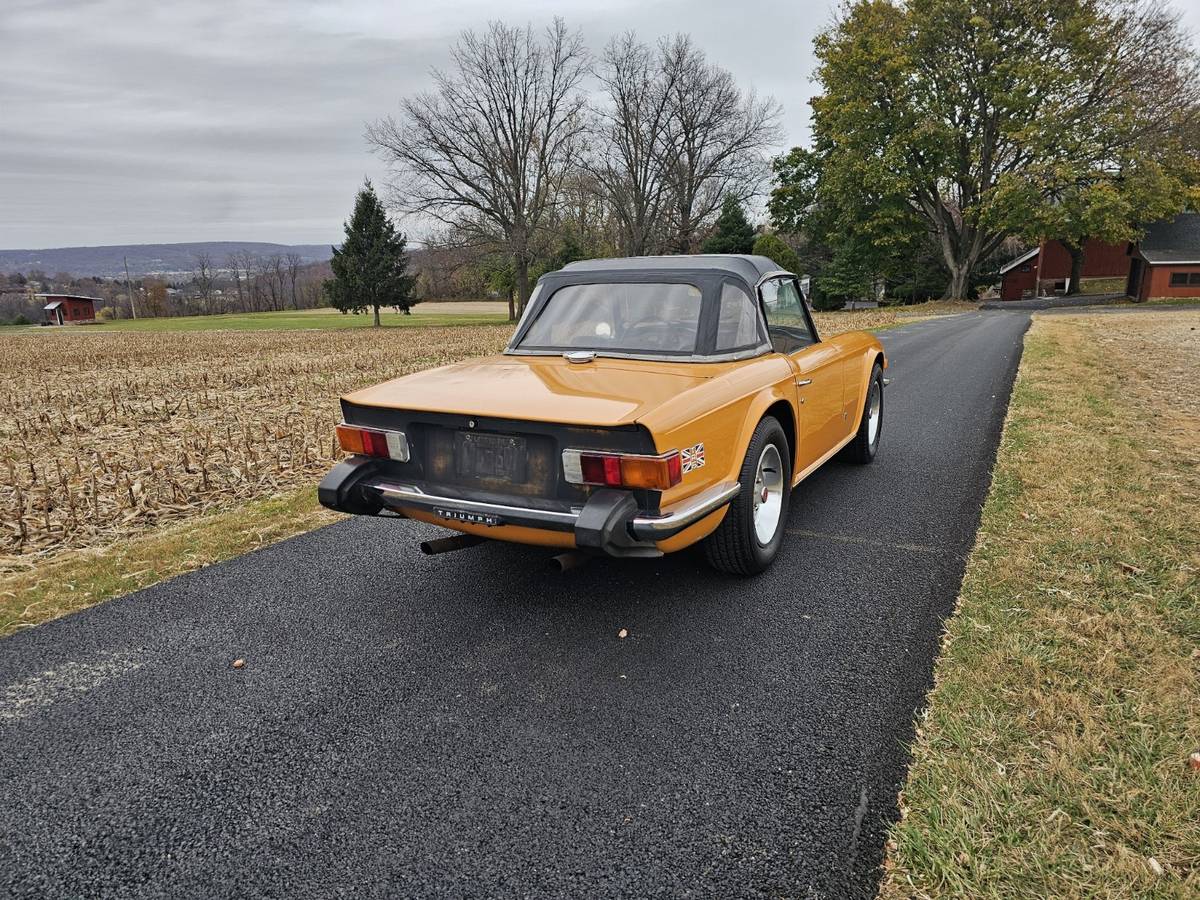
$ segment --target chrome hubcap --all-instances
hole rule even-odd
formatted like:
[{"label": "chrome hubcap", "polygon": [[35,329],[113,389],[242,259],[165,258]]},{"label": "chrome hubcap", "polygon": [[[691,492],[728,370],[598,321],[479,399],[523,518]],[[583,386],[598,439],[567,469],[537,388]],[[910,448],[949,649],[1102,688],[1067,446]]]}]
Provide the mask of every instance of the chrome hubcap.
[{"label": "chrome hubcap", "polygon": [[784,474],[779,451],[775,444],[768,444],[763,450],[757,465],[753,495],[754,500],[753,519],[756,536],[760,544],[764,546],[770,543],[774,537],[781,518],[784,481]]},{"label": "chrome hubcap", "polygon": [[869,398],[868,413],[868,436],[869,444],[874,445],[878,437],[881,418],[881,390],[878,380],[872,382]]}]

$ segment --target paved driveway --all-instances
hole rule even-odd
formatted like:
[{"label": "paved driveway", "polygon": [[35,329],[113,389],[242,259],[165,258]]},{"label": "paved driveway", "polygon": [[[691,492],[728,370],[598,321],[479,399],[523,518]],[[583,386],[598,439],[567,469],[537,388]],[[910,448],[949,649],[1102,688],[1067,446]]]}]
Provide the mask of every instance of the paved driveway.
[{"label": "paved driveway", "polygon": [[657,561],[597,561],[562,575],[549,573],[544,551],[497,544],[425,559],[414,544],[438,530],[407,521],[349,520],[0,641],[0,896],[697,896],[846,896],[872,893],[915,711],[928,685],[942,619],[951,611],[986,489],[1027,315],[975,313],[903,326],[882,335],[892,360],[881,455],[870,468],[834,463],[803,485],[788,524],[790,539],[774,569],[753,581],[717,576],[693,552]]}]

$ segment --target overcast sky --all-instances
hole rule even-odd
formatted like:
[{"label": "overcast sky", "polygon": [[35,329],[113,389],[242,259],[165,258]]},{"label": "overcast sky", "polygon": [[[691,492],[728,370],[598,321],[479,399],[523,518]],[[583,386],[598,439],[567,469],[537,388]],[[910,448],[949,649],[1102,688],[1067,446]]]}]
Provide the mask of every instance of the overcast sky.
[{"label": "overcast sky", "polygon": [[[615,34],[631,28],[648,41],[683,29],[745,85],[782,102],[787,145],[806,141],[812,66],[811,39],[829,20],[834,0],[511,0],[501,4],[479,0],[12,0],[0,0],[0,249],[226,239],[304,243],[335,242],[364,175],[380,181],[384,168],[363,143],[363,124],[396,110],[398,98],[428,85],[429,68],[446,62],[448,48],[459,32],[500,15],[507,23],[541,25],[560,14],[598,50]],[[1200,24],[1200,0],[1176,0],[1193,30]]]},{"label": "overcast sky", "polygon": [[647,42],[682,29],[742,83],[782,102],[789,143],[806,139],[813,36],[830,18],[830,0],[806,3],[789,0],[510,0],[502,4],[477,0],[202,0],[0,0],[0,249],[226,239],[308,243],[337,241],[362,177],[383,178],[383,164],[366,148],[363,123],[396,111],[399,97],[427,86],[429,68],[446,63],[448,48],[462,28],[478,28],[499,14],[508,23],[542,25],[559,14],[597,50],[616,33],[632,28]]}]

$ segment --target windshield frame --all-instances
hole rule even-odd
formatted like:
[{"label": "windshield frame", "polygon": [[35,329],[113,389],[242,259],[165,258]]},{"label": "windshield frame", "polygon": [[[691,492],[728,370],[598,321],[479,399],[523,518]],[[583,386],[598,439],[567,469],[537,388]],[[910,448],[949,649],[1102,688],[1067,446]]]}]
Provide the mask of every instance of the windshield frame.
[{"label": "windshield frame", "polygon": [[[675,270],[643,270],[623,272],[616,270],[609,272],[557,272],[544,275],[504,354],[508,355],[529,356],[561,356],[573,352],[593,353],[597,357],[678,362],[722,362],[756,357],[772,351],[756,288],[726,272],[712,271],[694,272]],[[698,288],[701,293],[701,306],[695,347],[690,351],[644,351],[581,347],[521,346],[532,325],[558,290],[575,285],[602,285],[606,284],[685,284]],[[746,293],[756,310],[758,343],[752,346],[719,352],[715,350],[721,289],[729,282]]]}]

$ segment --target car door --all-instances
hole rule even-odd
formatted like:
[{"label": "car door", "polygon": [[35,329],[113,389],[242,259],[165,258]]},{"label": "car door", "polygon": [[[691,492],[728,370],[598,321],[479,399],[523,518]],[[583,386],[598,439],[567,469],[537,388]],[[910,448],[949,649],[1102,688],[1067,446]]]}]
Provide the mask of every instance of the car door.
[{"label": "car door", "polygon": [[793,370],[801,442],[797,454],[797,471],[803,471],[817,462],[844,438],[846,429],[843,398],[843,371],[841,355],[837,347],[820,341],[807,309],[798,283],[793,275],[766,279],[759,288],[771,342],[775,350],[788,358]]}]

